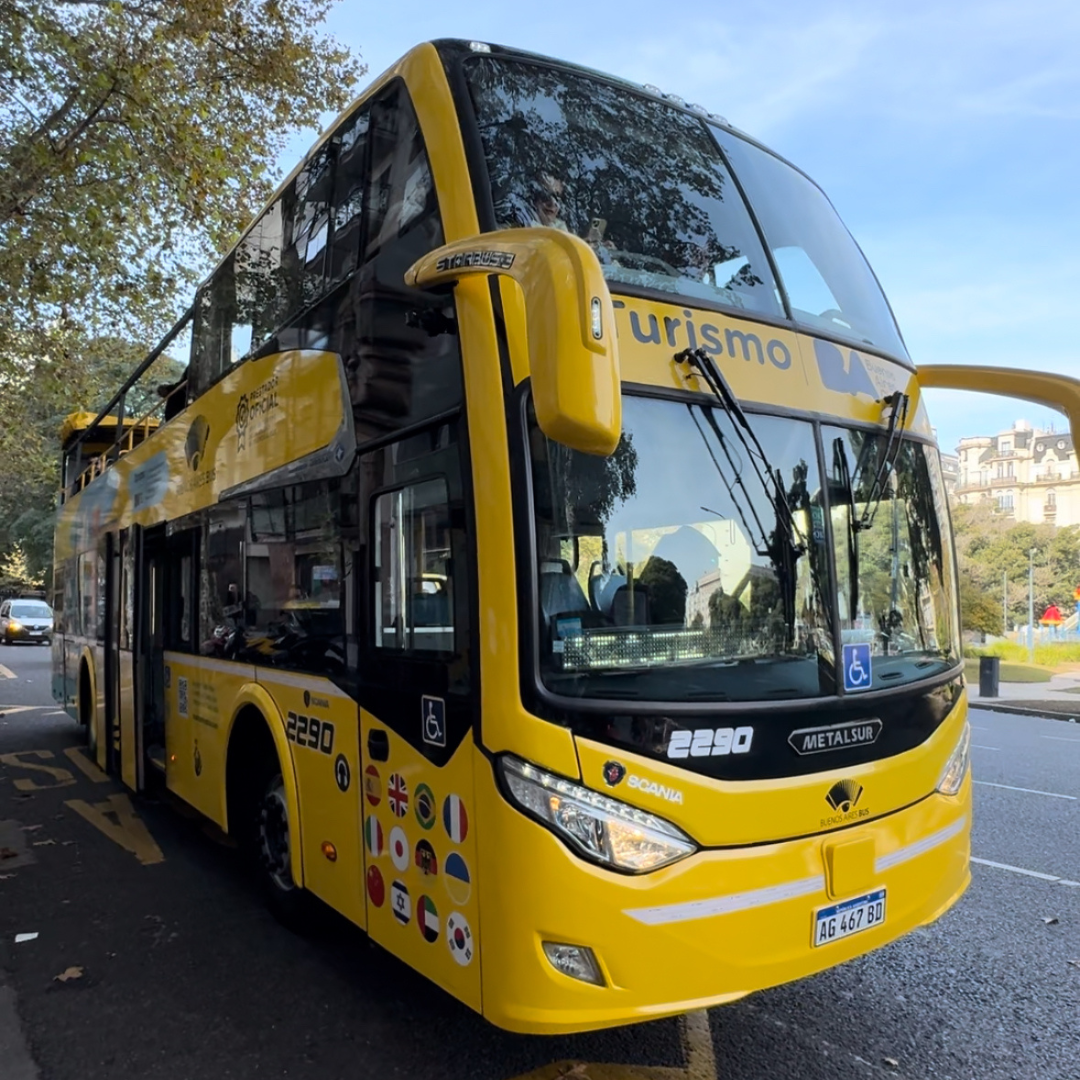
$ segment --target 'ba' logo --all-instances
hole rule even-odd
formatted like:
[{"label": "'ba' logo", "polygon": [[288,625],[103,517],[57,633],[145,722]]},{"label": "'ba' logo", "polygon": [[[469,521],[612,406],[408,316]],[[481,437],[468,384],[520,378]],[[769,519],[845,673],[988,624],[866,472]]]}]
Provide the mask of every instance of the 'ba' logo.
[{"label": "'ba' logo", "polygon": [[828,803],[833,810],[843,813],[850,811],[858,802],[864,789],[856,780],[847,779],[835,783],[825,797]]}]

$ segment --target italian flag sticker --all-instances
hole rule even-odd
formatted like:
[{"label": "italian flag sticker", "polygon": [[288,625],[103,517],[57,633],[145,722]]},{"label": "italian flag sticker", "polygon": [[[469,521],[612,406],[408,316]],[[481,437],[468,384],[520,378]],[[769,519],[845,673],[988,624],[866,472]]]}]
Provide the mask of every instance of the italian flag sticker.
[{"label": "italian flag sticker", "polygon": [[364,829],[365,843],[368,850],[373,857],[378,857],[385,852],[382,826],[374,815],[369,815],[366,820]]},{"label": "italian flag sticker", "polygon": [[457,794],[450,794],[443,802],[443,823],[448,836],[455,843],[462,843],[467,835],[468,827],[468,820],[465,805]]},{"label": "italian flag sticker", "polygon": [[418,900],[417,909],[417,924],[424,939],[429,943],[433,943],[438,939],[440,927],[437,909],[431,898],[423,894]]}]

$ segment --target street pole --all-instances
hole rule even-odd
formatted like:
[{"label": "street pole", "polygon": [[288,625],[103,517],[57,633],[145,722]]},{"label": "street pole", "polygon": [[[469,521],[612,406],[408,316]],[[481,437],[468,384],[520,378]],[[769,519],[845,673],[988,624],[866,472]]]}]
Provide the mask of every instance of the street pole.
[{"label": "street pole", "polygon": [[1003,569],[1003,636],[1008,636],[1008,614],[1007,591],[1007,581],[1008,571]]},{"label": "street pole", "polygon": [[1034,564],[1033,560],[1037,549],[1031,548],[1029,551],[1029,660],[1034,665],[1034,581],[1033,568]]}]

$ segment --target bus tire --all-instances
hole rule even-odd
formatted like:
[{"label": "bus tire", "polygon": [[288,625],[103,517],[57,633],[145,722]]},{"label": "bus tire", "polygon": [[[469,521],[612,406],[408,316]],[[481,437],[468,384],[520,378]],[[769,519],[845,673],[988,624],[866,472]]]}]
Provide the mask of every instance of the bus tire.
[{"label": "bus tire", "polygon": [[271,753],[257,771],[250,789],[253,799],[250,805],[255,872],[268,907],[278,921],[293,932],[302,933],[308,929],[310,910],[308,893],[293,881],[291,854],[289,846],[289,820],[288,803],[280,766],[275,753]]},{"label": "bus tire", "polygon": [[79,723],[84,729],[84,737],[92,759],[96,762],[97,754],[97,733],[94,718],[94,706],[91,680],[88,666],[84,660],[80,665],[77,714]]}]

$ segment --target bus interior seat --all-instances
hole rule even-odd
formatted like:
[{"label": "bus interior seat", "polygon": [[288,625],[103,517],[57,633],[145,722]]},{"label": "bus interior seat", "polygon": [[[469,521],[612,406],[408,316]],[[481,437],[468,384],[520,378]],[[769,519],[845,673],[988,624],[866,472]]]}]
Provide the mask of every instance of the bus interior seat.
[{"label": "bus interior seat", "polygon": [[543,559],[540,564],[539,587],[541,608],[546,619],[550,620],[558,615],[589,612],[591,608],[585,593],[566,560],[562,559]]}]

